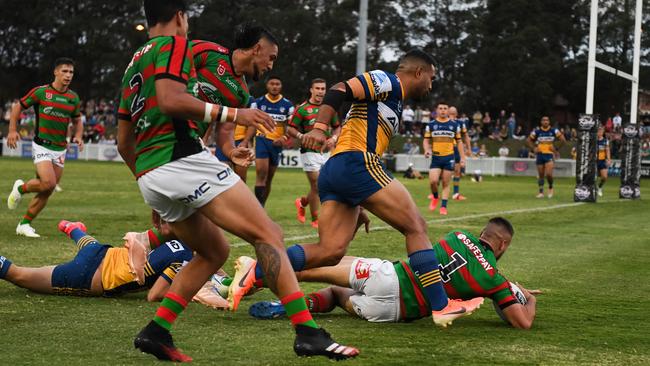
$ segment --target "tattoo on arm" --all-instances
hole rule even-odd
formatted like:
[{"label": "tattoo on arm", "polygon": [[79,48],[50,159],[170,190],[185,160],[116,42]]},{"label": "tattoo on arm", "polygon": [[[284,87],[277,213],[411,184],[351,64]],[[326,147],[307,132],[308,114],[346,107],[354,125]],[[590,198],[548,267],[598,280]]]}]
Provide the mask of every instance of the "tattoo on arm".
[{"label": "tattoo on arm", "polygon": [[281,259],[279,254],[273,246],[269,244],[260,243],[255,245],[256,254],[259,262],[260,262],[264,273],[264,279],[266,284],[273,293],[277,295],[277,283],[281,268]]}]

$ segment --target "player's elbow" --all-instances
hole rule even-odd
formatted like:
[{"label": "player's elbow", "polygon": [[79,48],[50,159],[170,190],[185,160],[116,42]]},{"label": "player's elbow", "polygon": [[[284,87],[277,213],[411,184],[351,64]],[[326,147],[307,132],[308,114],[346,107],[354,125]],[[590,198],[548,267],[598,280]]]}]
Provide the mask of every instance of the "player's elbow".
[{"label": "player's elbow", "polygon": [[162,301],[163,297],[163,294],[158,292],[152,291],[150,291],[147,295],[147,301],[150,302],[158,302]]},{"label": "player's elbow", "polygon": [[527,330],[531,329],[533,324],[533,320],[531,319],[520,319],[522,320],[518,320],[511,322],[511,324],[514,328],[518,329]]}]

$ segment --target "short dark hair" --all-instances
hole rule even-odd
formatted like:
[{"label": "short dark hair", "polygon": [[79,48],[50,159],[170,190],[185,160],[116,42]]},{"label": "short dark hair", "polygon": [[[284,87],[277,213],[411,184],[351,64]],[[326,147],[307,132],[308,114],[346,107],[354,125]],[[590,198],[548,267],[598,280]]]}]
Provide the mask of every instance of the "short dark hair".
[{"label": "short dark hair", "polygon": [[56,69],[58,66],[63,65],[70,65],[75,66],[75,65],[74,61],[70,58],[66,57],[59,57],[61,58],[57,58],[54,63],[54,68]]},{"label": "short dark hair", "polygon": [[314,78],[316,79],[312,79],[311,84],[312,87],[314,85],[312,84],[321,83],[326,83],[326,80],[322,78]]},{"label": "short dark hair", "polygon": [[185,0],[144,0],[144,9],[148,27],[152,27],[159,23],[167,23],[175,16],[178,11],[187,12],[187,5]]},{"label": "short dark hair", "polygon": [[437,100],[436,107],[438,107],[440,105],[444,105],[449,106],[449,103],[447,101],[443,100],[439,100],[438,102]]},{"label": "short dark hair", "polygon": [[267,83],[272,80],[278,80],[278,81],[282,82],[282,80],[279,76],[275,75],[269,75],[266,79],[265,83]]},{"label": "short dark hair", "polygon": [[512,237],[514,234],[514,229],[511,223],[506,219],[502,217],[492,217],[488,222],[488,224],[492,224],[500,227],[508,232],[508,234]]},{"label": "short dark hair", "polygon": [[254,25],[250,23],[244,23],[237,26],[235,30],[234,41],[234,49],[247,49],[252,47],[259,42],[260,38],[265,38],[275,45],[279,45],[278,41],[272,33],[267,28],[262,25]]},{"label": "short dark hair", "polygon": [[436,61],[432,55],[419,48],[415,48],[410,50],[406,52],[402,58],[402,60],[411,59],[417,59],[431,65],[436,65]]}]

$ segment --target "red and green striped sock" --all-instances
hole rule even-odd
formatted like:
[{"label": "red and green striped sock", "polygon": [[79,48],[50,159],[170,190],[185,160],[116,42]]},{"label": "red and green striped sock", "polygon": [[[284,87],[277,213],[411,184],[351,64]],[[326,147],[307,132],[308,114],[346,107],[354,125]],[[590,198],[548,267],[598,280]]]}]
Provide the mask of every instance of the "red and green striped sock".
[{"label": "red and green striped sock", "polygon": [[299,291],[292,294],[288,295],[281,299],[281,301],[293,326],[301,325],[316,328],[318,327],[307,307],[303,292]]},{"label": "red and green striped sock", "polygon": [[179,314],[185,309],[187,305],[187,301],[180,296],[172,292],[168,292],[165,296],[156,312],[156,314],[153,321],[169,331]]},{"label": "red and green striped sock", "polygon": [[27,188],[27,184],[25,183],[18,187],[18,192],[22,195],[28,192]]},{"label": "red and green striped sock", "polygon": [[152,228],[147,231],[147,235],[149,240],[151,250],[152,249],[153,250],[160,246],[162,242],[166,241],[164,237],[156,228]]},{"label": "red and green striped sock", "polygon": [[[332,311],[337,306],[331,298],[320,293],[318,293],[324,290],[319,291],[306,295],[305,299],[309,310],[313,313],[327,313]],[[326,290],[330,289],[325,289]]]},{"label": "red and green striped sock", "polygon": [[23,216],[23,218],[20,222],[21,225],[26,224],[30,224],[31,222],[35,217],[36,216],[34,216],[28,212]]}]

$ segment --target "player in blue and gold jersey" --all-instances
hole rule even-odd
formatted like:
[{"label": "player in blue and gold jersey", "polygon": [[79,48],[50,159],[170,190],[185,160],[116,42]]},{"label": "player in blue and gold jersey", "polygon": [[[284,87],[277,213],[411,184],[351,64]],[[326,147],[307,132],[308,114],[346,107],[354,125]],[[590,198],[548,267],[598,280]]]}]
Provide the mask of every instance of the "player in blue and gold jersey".
[{"label": "player in blue and gold jersey", "polygon": [[[429,180],[431,191],[429,209],[433,212],[436,208],[439,197],[438,194],[438,186],[441,179],[442,181],[442,201],[440,211],[440,215],[447,215],[447,205],[450,188],[449,186],[456,162],[462,166],[465,164],[465,157],[463,145],[461,139],[461,130],[456,120],[449,119],[448,113],[449,107],[447,103],[443,102],[439,102],[436,109],[436,118],[425,127],[423,143],[425,157],[431,157],[431,161],[429,173]],[[457,145],[459,149],[460,161],[455,162],[454,150]]]},{"label": "player in blue and gold jersey", "polygon": [[541,119],[540,126],[532,131],[527,141],[529,146],[536,154],[536,163],[538,171],[538,182],[539,190],[536,198],[544,198],[544,178],[546,177],[549,187],[548,194],[548,198],[552,198],[554,193],[553,188],[553,179],[554,157],[557,152],[555,145],[556,139],[563,143],[566,141],[562,133],[556,128],[550,127],[550,118],[544,115]]},{"label": "player in blue and gold jersey", "polygon": [[85,224],[78,222],[61,221],[58,228],[76,242],[78,251],[74,259],[70,262],[54,266],[48,266],[37,268],[29,268],[16,265],[4,257],[0,256],[0,277],[18,286],[40,293],[62,295],[89,296],[116,296],[129,292],[149,290],[147,298],[150,301],[161,301],[175,276],[192,257],[192,251],[184,247],[179,241],[170,240],[149,253],[144,264],[144,278],[138,279],[130,266],[129,249],[100,243],[93,237],[87,234]]},{"label": "player in blue and gold jersey", "polygon": [[[458,118],[458,112],[456,107],[450,105],[449,110],[449,118],[457,123],[460,129],[462,144],[464,148],[466,158],[470,156],[471,154],[469,150],[471,147],[467,124],[468,120],[467,118]],[[465,171],[465,166],[461,166],[461,164],[455,164],[454,169],[454,174],[452,179],[453,183],[453,189],[452,200],[464,200],[467,198],[460,194],[460,181]],[[454,159],[457,163],[461,161],[460,153],[457,144],[454,148]]]},{"label": "player in blue and gold jersey", "polygon": [[[387,149],[390,138],[398,131],[402,113],[403,101],[420,99],[429,93],[435,73],[433,57],[421,50],[411,50],[401,59],[396,73],[377,70],[367,72],[343,82],[339,82],[329,89],[319,110],[314,129],[302,137],[302,146],[309,149],[319,149],[327,140],[326,132],[333,117],[346,100],[353,103],[346,117],[336,146],[330,158],[321,169],[318,185],[322,206],[319,218],[319,243],[292,246],[288,248],[288,256],[295,271],[336,264],[344,256],[357,228],[360,206],[368,210],[404,234],[410,262],[423,284],[423,292],[430,302],[430,310],[436,320],[447,314],[457,312],[471,312],[473,307],[467,304],[448,301],[441,279],[437,260],[427,233],[427,226],[411,196],[404,185],[387,173],[381,162],[381,156]],[[250,289],[233,282],[232,293],[245,293]],[[260,265],[256,267],[255,273],[256,281],[265,275]]]},{"label": "player in blue and gold jersey", "polygon": [[271,184],[276,170],[279,164],[280,155],[282,151],[282,147],[287,139],[285,132],[286,125],[295,110],[292,102],[282,96],[282,82],[280,78],[276,76],[270,76],[266,83],[267,94],[257,99],[252,103],[251,108],[257,108],[269,114],[276,123],[276,128],[272,131],[268,131],[264,129],[258,130],[255,140],[256,170],[255,195],[263,207],[271,191]]},{"label": "player in blue and gold jersey", "polygon": [[598,186],[598,196],[601,197],[603,196],[602,188],[606,182],[608,177],[608,168],[611,163],[611,156],[609,140],[604,136],[604,127],[598,127],[597,136],[597,144],[598,148],[597,159],[597,168],[599,173],[600,179]]}]

